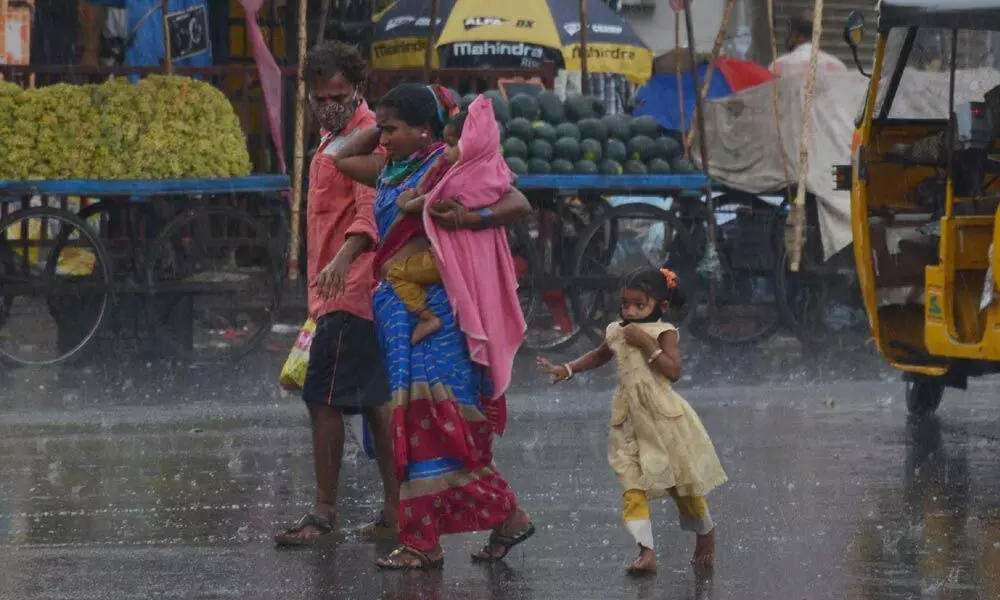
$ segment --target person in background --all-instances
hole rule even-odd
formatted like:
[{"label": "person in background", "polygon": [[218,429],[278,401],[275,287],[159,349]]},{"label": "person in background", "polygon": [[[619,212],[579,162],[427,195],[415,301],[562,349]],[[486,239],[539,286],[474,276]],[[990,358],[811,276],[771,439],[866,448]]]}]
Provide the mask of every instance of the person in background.
[{"label": "person in background", "polygon": [[[790,19],[788,27],[789,31],[786,43],[788,53],[777,58],[770,66],[770,70],[778,77],[804,75],[808,72],[812,50],[813,13],[808,10]],[[836,57],[820,49],[818,59],[818,73],[846,73],[847,69],[843,62]]]},{"label": "person in background", "polygon": [[333,155],[352,137],[375,126],[375,117],[359,91],[367,76],[367,66],[355,47],[330,40],[309,51],[304,66],[311,108],[320,125],[322,141],[310,165],[307,216],[307,255],[309,283],[309,314],[317,322],[302,394],[310,413],[317,494],[311,511],[274,539],[279,546],[299,546],[331,541],[337,538],[337,496],[345,436],[344,415],[363,414],[371,430],[382,480],[384,496],[382,512],[361,532],[367,536],[391,538],[396,534],[399,490],[394,471],[390,431],[389,388],[373,320],[372,296],[375,280],[372,269],[373,251],[379,237],[374,217],[375,189],[348,179],[335,165]]}]

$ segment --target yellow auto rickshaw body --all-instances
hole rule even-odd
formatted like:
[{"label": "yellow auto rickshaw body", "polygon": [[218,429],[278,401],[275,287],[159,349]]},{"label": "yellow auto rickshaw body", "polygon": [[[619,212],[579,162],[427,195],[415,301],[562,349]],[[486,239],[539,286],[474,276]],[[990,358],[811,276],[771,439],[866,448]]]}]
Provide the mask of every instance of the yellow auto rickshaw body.
[{"label": "yellow auto rickshaw body", "polygon": [[[977,32],[1000,31],[1000,1],[882,0],[879,7],[876,50],[867,97],[860,113],[852,143],[850,186],[855,259],[863,301],[877,348],[896,369],[928,378],[944,380],[956,368],[969,375],[1000,371],[1000,218],[1000,66],[993,64],[994,73],[973,67],[964,49]],[[845,39],[856,44],[859,38],[856,21],[845,30]],[[988,122],[998,135],[976,147]],[[936,104],[938,112],[914,110]],[[924,38],[938,40],[936,44],[921,44]],[[982,86],[973,80],[982,75]]]}]

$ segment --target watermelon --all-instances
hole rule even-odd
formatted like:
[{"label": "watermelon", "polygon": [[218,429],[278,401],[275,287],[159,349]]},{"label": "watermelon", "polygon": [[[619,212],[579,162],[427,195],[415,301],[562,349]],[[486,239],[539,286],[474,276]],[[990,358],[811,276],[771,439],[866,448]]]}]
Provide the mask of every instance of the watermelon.
[{"label": "watermelon", "polygon": [[523,175],[528,173],[528,166],[523,159],[516,157],[508,157],[506,160],[508,166],[515,175]]},{"label": "watermelon", "polygon": [[527,167],[530,174],[547,174],[551,173],[551,167],[548,161],[538,158],[533,158],[528,161]]},{"label": "watermelon", "polygon": [[580,158],[581,150],[580,144],[576,139],[569,137],[564,137],[557,140],[553,147],[555,156],[562,159],[574,162]]},{"label": "watermelon", "polygon": [[647,115],[633,118],[630,123],[630,134],[633,138],[639,136],[647,136],[651,138],[657,137],[660,133],[660,125],[656,118],[652,116]]},{"label": "watermelon", "polygon": [[642,161],[652,158],[653,150],[655,143],[652,138],[644,135],[638,135],[629,140],[628,145],[628,154],[631,159]]},{"label": "watermelon", "polygon": [[648,172],[652,174],[663,175],[671,174],[672,172],[671,164],[667,161],[660,158],[655,158],[647,163]]},{"label": "watermelon", "polygon": [[507,136],[506,129],[506,127],[501,123],[497,122],[497,123],[499,134],[501,141]]},{"label": "watermelon", "polygon": [[599,166],[599,170],[601,174],[610,175],[619,175],[623,173],[623,167],[619,162],[609,159],[604,159]]},{"label": "watermelon", "polygon": [[509,137],[503,141],[501,149],[503,154],[507,159],[516,158],[525,159],[528,155],[528,145],[522,140],[515,137]]},{"label": "watermelon", "polygon": [[625,144],[617,139],[612,138],[607,141],[604,154],[605,154],[606,158],[622,163],[626,161],[628,157],[628,152]]},{"label": "watermelon", "polygon": [[566,118],[570,121],[577,122],[584,119],[593,118],[597,116],[594,105],[594,101],[592,97],[577,95],[569,95],[564,103]]},{"label": "watermelon", "polygon": [[553,125],[557,125],[565,120],[565,111],[562,103],[557,94],[551,91],[543,91],[536,97],[539,107],[540,118],[545,121]]},{"label": "watermelon", "polygon": [[554,144],[558,139],[556,128],[550,124],[543,121],[536,121],[533,125],[535,139],[541,139]]},{"label": "watermelon", "polygon": [[601,120],[590,118],[588,119],[584,119],[578,122],[577,125],[583,138],[589,138],[597,140],[606,140],[608,133],[607,128]]},{"label": "watermelon", "polygon": [[636,160],[629,160],[623,165],[623,169],[626,174],[635,175],[640,175],[647,174],[647,170],[645,165],[641,162]]},{"label": "watermelon", "polygon": [[570,174],[575,171],[575,167],[572,161],[560,158],[557,158],[551,162],[551,167],[552,173],[561,174]]},{"label": "watermelon", "polygon": [[582,174],[595,175],[599,173],[598,165],[592,161],[586,160],[580,160],[575,163],[575,172]]},{"label": "watermelon", "polygon": [[471,93],[462,97],[461,101],[460,106],[462,110],[467,110],[468,108],[478,95]]},{"label": "watermelon", "polygon": [[530,157],[540,159],[547,163],[553,159],[554,151],[553,147],[548,141],[537,139],[530,144]]},{"label": "watermelon", "polygon": [[592,161],[596,163],[601,161],[603,157],[603,148],[600,142],[594,139],[588,139],[583,140],[580,144],[581,155],[584,160]]},{"label": "watermelon", "polygon": [[678,174],[694,174],[700,172],[696,166],[692,162],[682,158],[676,158],[672,163],[672,171]]},{"label": "watermelon", "polygon": [[534,139],[534,128],[531,122],[524,118],[518,117],[510,120],[505,125],[508,137],[515,137],[527,142],[529,142]]},{"label": "watermelon", "polygon": [[511,112],[509,104],[505,101],[499,91],[492,90],[484,94],[492,103],[496,120],[505,124],[511,119]]},{"label": "watermelon", "polygon": [[631,137],[629,127],[630,118],[625,115],[609,115],[602,118],[601,121],[606,127],[607,133],[610,137],[625,142]]},{"label": "watermelon", "polygon": [[526,119],[533,122],[539,119],[540,111],[539,104],[535,98],[526,94],[517,94],[510,101],[510,105],[512,117],[518,117]]},{"label": "watermelon", "polygon": [[680,156],[682,149],[681,144],[672,137],[664,135],[656,139],[656,144],[659,149],[659,156],[665,160],[671,161]]},{"label": "watermelon", "polygon": [[572,123],[562,123],[556,126],[556,133],[558,139],[569,137],[578,141],[582,139],[581,133],[578,127]]}]

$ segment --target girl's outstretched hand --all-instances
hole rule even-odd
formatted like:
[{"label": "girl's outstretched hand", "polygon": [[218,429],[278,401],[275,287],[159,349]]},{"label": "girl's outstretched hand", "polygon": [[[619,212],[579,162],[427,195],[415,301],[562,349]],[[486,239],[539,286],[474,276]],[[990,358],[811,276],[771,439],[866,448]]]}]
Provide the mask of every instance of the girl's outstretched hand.
[{"label": "girl's outstretched hand", "polygon": [[553,385],[569,379],[569,371],[565,366],[561,365],[557,366],[550,363],[546,358],[538,357],[536,360],[537,365],[539,366],[551,376]]}]

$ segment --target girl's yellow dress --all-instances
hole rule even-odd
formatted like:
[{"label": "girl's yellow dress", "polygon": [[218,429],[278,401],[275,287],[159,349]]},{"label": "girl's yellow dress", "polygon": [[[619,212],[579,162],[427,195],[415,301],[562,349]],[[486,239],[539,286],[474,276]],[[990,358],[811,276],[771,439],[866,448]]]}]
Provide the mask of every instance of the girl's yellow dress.
[{"label": "girl's yellow dress", "polygon": [[[669,494],[675,497],[702,497],[728,480],[709,436],[694,409],[673,389],[670,380],[651,368],[640,350],[625,342],[623,327],[618,321],[607,326],[606,341],[617,360],[618,385],[613,398],[609,442],[609,462],[625,490],[643,491],[649,499]],[[655,339],[665,332],[678,330],[672,324],[662,322],[636,324]]]}]

